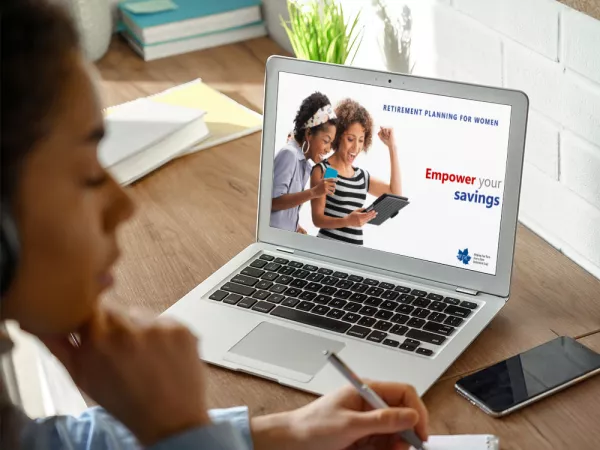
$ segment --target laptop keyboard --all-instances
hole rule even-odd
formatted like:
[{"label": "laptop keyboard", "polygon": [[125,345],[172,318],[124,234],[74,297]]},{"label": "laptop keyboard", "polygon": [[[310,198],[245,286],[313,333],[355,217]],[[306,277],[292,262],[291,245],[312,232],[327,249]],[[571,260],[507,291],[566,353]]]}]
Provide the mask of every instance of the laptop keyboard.
[{"label": "laptop keyboard", "polygon": [[212,293],[209,299],[331,331],[425,356],[433,356],[435,352],[480,305],[475,303],[360,276],[274,256],[263,254]]}]

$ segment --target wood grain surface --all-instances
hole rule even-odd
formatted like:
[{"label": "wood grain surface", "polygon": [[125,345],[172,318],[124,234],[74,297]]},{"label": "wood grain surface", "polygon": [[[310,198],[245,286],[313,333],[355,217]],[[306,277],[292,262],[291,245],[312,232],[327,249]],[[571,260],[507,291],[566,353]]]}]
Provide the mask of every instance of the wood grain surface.
[{"label": "wood grain surface", "polygon": [[600,0],[557,0],[562,3],[574,9],[590,16],[596,19],[600,20]]},{"label": "wood grain surface", "polygon": [[[453,386],[457,378],[562,334],[573,336],[600,352],[600,282],[527,229],[519,225],[518,231],[511,299],[491,324],[424,397],[431,414],[431,432],[436,433],[495,433],[502,437],[502,449],[600,449],[600,406],[600,376],[504,419],[491,419],[454,393]],[[117,286],[104,300],[125,308],[141,308],[158,315],[254,240],[255,231],[260,144],[260,132],[252,135],[172,162],[127,189],[137,204],[137,214],[123,229],[120,236],[123,257],[116,270]],[[262,111],[264,63],[271,54],[285,54],[274,42],[265,38],[145,63],[116,37],[107,56],[98,63],[105,106],[113,105],[158,92],[197,77],[255,111]],[[313,396],[250,376],[208,367],[208,397],[210,407],[223,407],[248,404],[253,415],[290,409],[306,404]]]}]

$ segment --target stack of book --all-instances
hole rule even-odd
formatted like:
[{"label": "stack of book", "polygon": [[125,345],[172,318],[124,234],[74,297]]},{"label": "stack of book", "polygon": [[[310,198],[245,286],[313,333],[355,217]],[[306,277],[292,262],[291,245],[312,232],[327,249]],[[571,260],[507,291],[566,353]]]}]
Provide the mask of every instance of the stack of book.
[{"label": "stack of book", "polygon": [[206,85],[200,80],[193,81],[152,96],[109,108],[105,112],[106,137],[99,146],[99,160],[120,184],[127,185],[143,177],[174,159],[184,155],[206,149],[258,131],[262,129],[262,116]]},{"label": "stack of book", "polygon": [[260,4],[261,0],[127,0],[119,4],[123,34],[135,51],[147,61],[259,37],[268,34],[261,17]]}]

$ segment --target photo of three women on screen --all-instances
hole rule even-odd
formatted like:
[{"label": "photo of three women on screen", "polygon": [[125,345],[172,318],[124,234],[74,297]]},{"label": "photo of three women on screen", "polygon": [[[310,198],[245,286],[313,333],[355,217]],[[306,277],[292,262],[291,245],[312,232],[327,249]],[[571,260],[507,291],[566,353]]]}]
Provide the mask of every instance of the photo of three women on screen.
[{"label": "photo of three women on screen", "polygon": [[[368,152],[372,145],[374,128],[373,120],[369,112],[357,102],[348,98],[340,101],[334,108],[326,95],[317,91],[303,100],[294,118],[294,129],[288,136],[287,142],[275,156],[270,226],[277,228],[307,234],[299,221],[300,207],[310,201],[313,225],[318,228],[317,237],[336,240],[363,246],[363,226],[376,216],[376,211],[364,212],[367,193],[376,197],[386,194],[402,195],[400,166],[398,161],[396,139],[393,128],[380,126],[377,136],[389,151],[390,163],[390,179],[386,181],[371,176],[367,170],[354,166],[354,162],[361,152]],[[337,178],[324,178],[327,168],[336,169]]]}]

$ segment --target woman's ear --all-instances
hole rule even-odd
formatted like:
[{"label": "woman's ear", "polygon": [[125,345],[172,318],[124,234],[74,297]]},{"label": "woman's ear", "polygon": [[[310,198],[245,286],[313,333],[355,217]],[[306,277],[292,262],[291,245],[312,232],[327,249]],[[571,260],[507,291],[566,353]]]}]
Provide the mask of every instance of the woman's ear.
[{"label": "woman's ear", "polygon": [[304,136],[304,138],[307,142],[312,136],[312,134],[310,128],[306,128],[305,131]]}]

